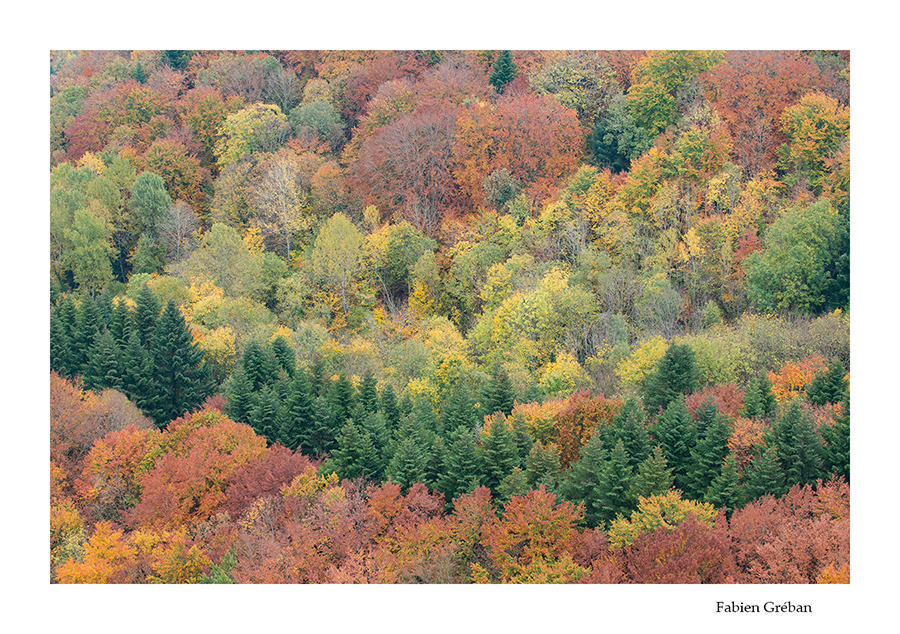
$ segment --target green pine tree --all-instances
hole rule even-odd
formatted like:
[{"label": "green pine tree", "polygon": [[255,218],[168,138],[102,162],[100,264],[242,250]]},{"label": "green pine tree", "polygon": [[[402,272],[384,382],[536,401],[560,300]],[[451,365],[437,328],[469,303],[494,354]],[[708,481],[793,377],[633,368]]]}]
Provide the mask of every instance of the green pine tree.
[{"label": "green pine tree", "polygon": [[637,400],[633,398],[628,398],[613,420],[612,425],[603,429],[600,436],[606,446],[613,447],[619,440],[623,442],[630,466],[636,469],[650,454],[652,444],[648,430],[646,426],[643,412]]},{"label": "green pine tree", "polygon": [[59,316],[59,306],[51,313],[50,324],[50,368],[63,376],[69,376],[69,356],[72,345],[71,341]]},{"label": "green pine tree", "polygon": [[250,414],[249,423],[256,434],[266,438],[268,445],[272,445],[280,439],[280,432],[285,415],[281,400],[275,390],[264,384],[256,395],[256,403]]},{"label": "green pine tree", "polygon": [[608,457],[608,453],[598,434],[594,434],[582,448],[578,459],[573,465],[568,475],[559,487],[560,492],[563,497],[574,504],[584,503],[586,524],[590,527],[602,526],[604,519],[599,503],[599,483]]},{"label": "green pine tree", "polygon": [[487,430],[487,436],[482,436],[482,483],[495,492],[502,481],[520,462],[515,436],[512,430],[508,427],[505,416],[499,415],[492,418]]},{"label": "green pine tree", "polygon": [[135,328],[133,313],[125,301],[118,301],[113,306],[111,315],[109,329],[118,346],[122,349],[127,346],[131,331]]},{"label": "green pine tree", "polygon": [[488,415],[500,411],[505,415],[509,416],[515,403],[515,392],[508,374],[502,366],[496,365],[491,369],[490,381],[486,384],[482,394],[481,402],[482,406],[482,413]]},{"label": "green pine tree", "polygon": [[513,61],[512,52],[508,50],[504,50],[499,52],[494,62],[489,81],[499,93],[503,93],[505,88],[515,77],[517,73],[517,67]]},{"label": "green pine tree", "polygon": [[769,494],[779,497],[786,492],[784,471],[782,470],[776,447],[768,447],[764,453],[753,460],[750,465],[745,478],[743,503],[751,501],[764,495]]},{"label": "green pine tree", "polygon": [[390,461],[385,471],[385,475],[402,488],[404,492],[408,491],[409,487],[416,482],[424,482],[426,474],[428,459],[428,452],[421,447],[414,434],[403,439]]},{"label": "green pine tree", "polygon": [[597,485],[593,506],[600,522],[599,526],[607,526],[619,514],[627,514],[634,508],[636,500],[632,496],[630,491],[633,478],[633,470],[629,465],[623,442],[619,440],[616,444],[603,466]]},{"label": "green pine tree", "polygon": [[90,351],[102,328],[101,316],[95,301],[84,294],[81,300],[81,305],[77,317],[76,331],[72,341],[72,358],[73,370],[75,374],[82,374],[86,372],[90,357]]},{"label": "green pine tree", "polygon": [[842,477],[849,483],[850,479],[850,398],[849,390],[844,393],[842,404],[841,413],[835,416],[835,421],[831,427],[826,428],[825,433],[827,444],[826,456],[827,472]]},{"label": "green pine tree", "polygon": [[739,507],[744,495],[741,489],[736,460],[733,454],[729,454],[723,463],[719,472],[712,480],[703,497],[703,501],[712,504],[717,508],[724,508],[729,519],[734,510]]},{"label": "green pine tree", "polygon": [[255,394],[252,389],[252,385],[242,367],[238,365],[231,377],[226,381],[225,392],[226,401],[225,412],[235,422],[249,423],[251,413],[255,406]]},{"label": "green pine tree", "polygon": [[368,414],[376,412],[378,408],[378,401],[377,382],[372,372],[366,372],[360,383],[359,390],[358,407]]},{"label": "green pine tree", "polygon": [[120,352],[112,335],[108,329],[104,328],[103,332],[96,335],[94,344],[89,353],[89,361],[86,368],[84,378],[84,388],[94,390],[100,390],[107,388],[121,390],[123,386],[120,365]]},{"label": "green pine tree", "polygon": [[120,366],[123,392],[147,415],[151,411],[156,389],[153,377],[153,362],[150,352],[141,343],[137,328],[132,328],[126,345],[121,351],[122,362]]},{"label": "green pine tree", "polygon": [[811,416],[800,411],[799,399],[794,399],[773,428],[774,446],[777,447],[779,460],[785,476],[785,484],[789,487],[795,484],[805,485],[812,484],[823,475],[823,461],[824,447]]},{"label": "green pine tree", "polygon": [[252,392],[257,392],[265,385],[272,386],[277,378],[277,361],[269,350],[257,341],[250,341],[245,345],[242,355],[240,364],[252,387]]},{"label": "green pine tree", "polygon": [[510,474],[505,477],[498,487],[496,499],[502,504],[506,504],[513,496],[521,496],[528,492],[527,478],[523,470],[516,466]]},{"label": "green pine tree", "polygon": [[399,426],[401,416],[395,391],[391,385],[387,384],[383,389],[380,396],[380,411],[383,412],[386,423],[391,432]]},{"label": "green pine tree", "polygon": [[367,431],[356,425],[352,419],[348,419],[342,427],[336,440],[337,446],[332,455],[335,472],[342,478],[352,479],[361,476],[372,479],[372,475],[377,469],[378,459],[374,445]]},{"label": "green pine tree", "polygon": [[64,376],[73,376],[77,373],[76,360],[74,356],[74,342],[77,331],[77,309],[73,300],[68,295],[64,295],[58,299],[57,304],[51,315],[51,329],[56,325],[56,334],[51,330],[51,368],[55,369]]},{"label": "green pine tree", "polygon": [[748,385],[744,399],[744,416],[750,418],[759,418],[771,416],[775,410],[776,400],[772,390],[771,382],[766,374],[764,374],[752,380]]},{"label": "green pine tree", "polygon": [[819,405],[841,402],[846,392],[849,388],[849,384],[846,378],[846,370],[839,358],[835,357],[828,366],[827,370],[816,375],[812,382],[807,386],[805,391],[810,402]]},{"label": "green pine tree", "polygon": [[656,371],[647,378],[644,385],[643,399],[645,407],[651,415],[655,415],[660,409],[664,409],[679,396],[691,394],[697,387],[699,383],[699,371],[696,366],[694,351],[686,344],[672,344],[667,350],[659,362]]},{"label": "green pine tree", "polygon": [[437,489],[443,493],[448,504],[460,495],[470,493],[480,484],[480,461],[474,431],[463,426],[461,426],[450,432],[448,447],[445,459],[443,473],[437,484]]},{"label": "green pine tree", "polygon": [[336,446],[335,436],[339,427],[327,399],[322,395],[314,400],[313,417],[313,426],[306,438],[304,446],[309,454],[320,455],[330,453]]},{"label": "green pine tree", "polygon": [[443,439],[439,436],[435,435],[428,450],[428,456],[425,468],[425,478],[424,483],[432,490],[436,490],[440,478],[444,471],[444,464],[447,452]]},{"label": "green pine tree", "polygon": [[279,335],[272,340],[270,346],[271,352],[278,364],[278,367],[283,368],[292,379],[295,371],[296,361],[296,355],[294,351],[283,336]]},{"label": "green pine tree", "polygon": [[464,381],[459,381],[456,385],[443,405],[440,423],[440,428],[448,433],[460,427],[474,428],[478,421],[477,415],[473,405],[470,392]]},{"label": "green pine tree", "polygon": [[530,489],[534,489],[543,483],[549,492],[556,490],[560,473],[560,456],[558,447],[555,443],[551,443],[546,446],[539,442],[535,442],[527,455],[525,470],[526,481]]},{"label": "green pine tree", "polygon": [[326,398],[335,420],[337,424],[342,426],[345,422],[351,418],[354,410],[355,400],[354,388],[348,377],[342,372],[339,376],[337,381],[333,381],[326,394]]},{"label": "green pine tree", "polygon": [[732,426],[726,418],[718,415],[716,406],[710,401],[698,408],[698,422],[704,421],[702,434],[691,452],[691,463],[688,480],[689,484],[683,491],[686,497],[692,499],[702,499],[713,480],[720,471],[722,462],[728,454],[728,439],[732,431]]},{"label": "green pine tree", "polygon": [[656,445],[649,456],[638,467],[632,482],[630,492],[634,501],[641,497],[647,498],[653,495],[660,495],[666,493],[672,486],[674,482],[674,475],[668,465],[661,445]]},{"label": "green pine tree", "polygon": [[674,474],[676,486],[683,491],[690,485],[689,471],[691,463],[691,451],[695,443],[693,432],[693,420],[683,398],[677,398],[668,405],[665,411],[657,420],[652,432],[653,437],[662,447],[665,456]]},{"label": "green pine tree", "polygon": [[209,393],[208,371],[203,352],[196,345],[181,313],[174,301],[170,300],[159,319],[152,340],[153,379],[156,390],[149,413],[158,426],[163,427],[170,421],[199,406]]},{"label": "green pine tree", "polygon": [[145,284],[139,289],[136,301],[136,305],[134,317],[135,326],[137,330],[141,343],[145,348],[150,349],[157,322],[160,314],[160,303],[156,296]]},{"label": "green pine tree", "polygon": [[310,448],[309,444],[314,428],[314,421],[315,409],[307,373],[302,370],[297,370],[294,375],[286,402],[285,414],[280,432],[281,443],[293,451],[299,448],[307,452]]}]

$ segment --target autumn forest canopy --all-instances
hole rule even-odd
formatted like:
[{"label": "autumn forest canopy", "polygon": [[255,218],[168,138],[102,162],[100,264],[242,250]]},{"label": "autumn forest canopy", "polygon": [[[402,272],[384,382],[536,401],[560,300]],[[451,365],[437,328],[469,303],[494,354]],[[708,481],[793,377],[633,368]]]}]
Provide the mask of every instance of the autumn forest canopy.
[{"label": "autumn forest canopy", "polygon": [[50,581],[61,583],[849,583],[850,383],[850,54],[845,51],[136,51],[52,51],[50,57]]}]

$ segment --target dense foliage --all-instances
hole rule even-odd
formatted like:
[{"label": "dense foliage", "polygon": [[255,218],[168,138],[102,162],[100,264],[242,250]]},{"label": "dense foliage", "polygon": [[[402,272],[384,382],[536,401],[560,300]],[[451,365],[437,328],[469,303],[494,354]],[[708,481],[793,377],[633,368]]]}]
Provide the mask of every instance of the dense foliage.
[{"label": "dense foliage", "polygon": [[54,51],[51,56],[50,149],[51,581],[67,583],[559,583],[814,583],[849,581],[850,408],[849,403],[849,54],[844,51]]}]

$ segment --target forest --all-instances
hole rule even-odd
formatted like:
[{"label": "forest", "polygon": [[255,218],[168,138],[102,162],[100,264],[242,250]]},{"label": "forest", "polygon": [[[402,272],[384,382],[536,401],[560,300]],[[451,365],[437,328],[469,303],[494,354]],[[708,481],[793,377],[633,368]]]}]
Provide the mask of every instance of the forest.
[{"label": "forest", "polygon": [[844,584],[850,581],[850,53],[830,50],[471,50],[71,51],[50,52],[49,195],[50,583],[275,584],[325,583]]}]

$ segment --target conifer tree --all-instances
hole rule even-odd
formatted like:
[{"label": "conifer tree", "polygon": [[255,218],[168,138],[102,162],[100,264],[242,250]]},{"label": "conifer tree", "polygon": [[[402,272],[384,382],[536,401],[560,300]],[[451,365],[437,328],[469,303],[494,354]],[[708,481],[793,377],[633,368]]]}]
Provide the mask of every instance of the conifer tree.
[{"label": "conifer tree", "polygon": [[[74,357],[74,341],[77,330],[77,310],[74,302],[68,295],[63,295],[58,301],[51,318],[51,368],[55,369],[64,376],[74,376],[77,372],[76,361]],[[56,323],[56,335],[52,329]]]},{"label": "conifer tree", "polygon": [[691,450],[694,445],[692,418],[686,406],[683,398],[677,398],[668,405],[665,411],[657,420],[652,432],[653,437],[662,447],[665,456],[674,474],[676,486],[684,491],[689,485],[689,471],[691,460]]},{"label": "conifer tree", "polygon": [[123,386],[120,365],[120,352],[109,330],[104,328],[103,332],[96,335],[94,344],[89,353],[89,361],[86,368],[84,378],[84,385],[85,389],[100,390],[107,388],[121,390]]},{"label": "conifer tree", "polygon": [[774,413],[776,402],[772,389],[771,382],[767,375],[764,374],[752,380],[751,380],[745,392],[744,403],[744,415],[749,418],[757,418],[770,416]]},{"label": "conifer tree", "polygon": [[696,388],[699,382],[699,371],[696,366],[694,351],[686,344],[673,344],[668,348],[658,364],[656,371],[647,378],[644,385],[643,401],[647,411],[653,416],[661,409],[665,409],[676,397],[692,393]]},{"label": "conifer tree", "polygon": [[425,469],[425,478],[424,482],[431,490],[436,490],[440,478],[444,471],[444,464],[447,452],[446,447],[442,437],[435,435],[427,452],[427,459]]},{"label": "conifer tree", "polygon": [[302,370],[297,370],[294,375],[286,402],[285,414],[280,432],[281,441],[285,446],[294,451],[300,448],[307,452],[310,448],[308,444],[314,429],[314,402],[311,396],[308,374]]},{"label": "conifer tree", "polygon": [[326,398],[336,424],[341,426],[353,416],[355,398],[353,385],[345,373],[342,372],[336,381],[333,381],[326,394]]},{"label": "conifer tree", "polygon": [[653,495],[660,495],[665,493],[673,486],[674,478],[671,468],[669,468],[661,446],[656,444],[649,456],[639,465],[632,481],[630,492],[634,501],[641,497],[647,498]]},{"label": "conifer tree", "polygon": [[94,300],[85,295],[81,298],[81,305],[77,317],[76,330],[73,338],[72,359],[73,370],[75,374],[82,374],[86,371],[89,360],[90,351],[101,330],[101,320],[99,310]]},{"label": "conifer tree", "polygon": [[50,326],[50,368],[63,376],[69,376],[69,356],[72,345],[71,340],[67,333],[59,315],[59,306],[51,313]]},{"label": "conifer tree", "polygon": [[256,403],[250,414],[249,423],[257,435],[265,437],[269,446],[279,440],[283,419],[283,408],[277,392],[264,384],[256,396]]},{"label": "conifer tree", "polygon": [[689,475],[689,485],[684,492],[686,497],[693,499],[702,499],[711,482],[721,470],[721,465],[728,453],[728,439],[732,430],[731,426],[726,418],[717,414],[717,407],[709,400],[706,405],[698,409],[698,420],[712,421],[704,424],[702,436],[691,451],[691,465]]},{"label": "conifer tree", "polygon": [[241,365],[254,393],[258,392],[264,385],[272,385],[277,377],[276,360],[269,350],[257,341],[251,341],[246,344],[241,357]]},{"label": "conifer tree", "polygon": [[449,433],[449,441],[442,475],[438,480],[437,489],[443,493],[446,501],[450,504],[457,496],[472,492],[480,483],[480,463],[474,431],[464,426],[460,426]]},{"label": "conifer tree", "polygon": [[493,66],[489,81],[499,93],[502,93],[507,85],[516,77],[517,69],[512,57],[512,52],[508,50],[504,50],[499,52]]},{"label": "conifer tree", "polygon": [[515,403],[515,393],[509,376],[505,369],[500,365],[496,365],[491,369],[490,381],[486,384],[481,397],[482,410],[483,414],[489,415],[501,410],[505,416],[509,416]]},{"label": "conifer tree", "polygon": [[280,400],[286,402],[290,392],[291,381],[291,377],[284,368],[279,365],[277,375],[274,382],[271,387],[277,393]]},{"label": "conifer tree", "polygon": [[601,433],[601,438],[606,446],[613,447],[619,440],[623,442],[630,467],[636,469],[650,454],[652,444],[648,430],[644,423],[644,415],[637,400],[633,398],[628,398],[613,420],[612,425],[603,429]]},{"label": "conifer tree", "polygon": [[314,410],[313,427],[308,443],[311,453],[318,454],[330,453],[336,446],[335,438],[340,428],[325,396],[320,396],[314,402]]},{"label": "conifer tree", "polygon": [[703,501],[712,504],[717,508],[724,508],[729,519],[734,510],[739,507],[744,495],[741,489],[736,460],[733,454],[729,454],[723,463],[719,472],[711,482],[703,497]]},{"label": "conifer tree", "polygon": [[371,479],[377,470],[378,459],[375,453],[375,448],[368,433],[356,425],[352,419],[348,419],[341,429],[336,441],[337,446],[332,455],[332,459],[336,473],[342,478],[352,479],[361,475]]},{"label": "conifer tree", "polygon": [[279,335],[270,343],[271,351],[279,367],[283,369],[292,378],[295,371],[296,361],[296,357],[295,353],[283,336]]},{"label": "conifer tree", "polygon": [[604,522],[599,502],[599,491],[600,479],[608,457],[608,453],[601,440],[599,434],[593,434],[581,450],[578,460],[574,463],[567,477],[560,485],[560,492],[565,499],[575,504],[584,503],[586,524],[591,527],[601,526]]},{"label": "conifer tree", "polygon": [[156,391],[155,383],[153,379],[153,362],[150,352],[141,343],[137,328],[131,328],[126,346],[121,351],[122,362],[120,366],[123,392],[146,414],[150,412]]},{"label": "conifer tree", "polygon": [[774,444],[777,448],[780,462],[785,475],[785,483],[789,487],[795,484],[805,485],[814,483],[822,475],[824,447],[811,416],[800,411],[799,400],[794,398],[774,427]]},{"label": "conifer tree", "polygon": [[510,474],[505,477],[497,488],[497,494],[496,498],[500,503],[505,505],[513,496],[518,496],[523,495],[528,492],[527,478],[523,470],[519,467],[515,467]]},{"label": "conifer tree", "polygon": [[227,382],[225,391],[226,401],[225,410],[231,420],[249,424],[251,414],[255,406],[255,394],[252,389],[252,385],[242,367],[239,364]]},{"label": "conifer tree", "polygon": [[392,431],[399,427],[401,415],[395,391],[391,385],[387,384],[383,389],[380,396],[380,409],[384,416],[388,429]]},{"label": "conifer tree", "polygon": [[778,457],[777,448],[769,447],[759,456],[752,461],[746,475],[744,487],[744,497],[741,503],[746,503],[764,495],[769,494],[779,497],[786,491],[784,474]]},{"label": "conifer tree", "polygon": [[840,414],[835,416],[835,422],[825,430],[825,438],[827,442],[826,456],[827,460],[827,472],[842,477],[849,483],[850,479],[850,395],[849,390],[844,392]]},{"label": "conifer tree", "polygon": [[488,434],[482,437],[482,483],[495,492],[503,479],[512,472],[513,468],[517,467],[520,461],[517,449],[515,436],[507,424],[505,416],[498,415],[492,418],[487,430]]},{"label": "conifer tree", "polygon": [[404,491],[408,491],[409,487],[416,482],[424,482],[429,455],[420,445],[417,437],[413,434],[403,439],[390,461],[385,471],[385,475],[401,487]]},{"label": "conifer tree", "polygon": [[633,509],[635,501],[631,494],[631,487],[633,476],[633,470],[629,465],[623,442],[619,440],[609,455],[609,459],[605,462],[598,481],[593,507],[597,510],[598,526],[607,526],[619,514],[626,514]]},{"label": "conifer tree", "polygon": [[153,379],[156,389],[149,414],[159,427],[163,427],[170,421],[193,409],[202,403],[209,391],[208,372],[203,353],[194,342],[183,316],[173,300],[170,300],[158,321],[152,340]]},{"label": "conifer tree", "polygon": [[136,307],[134,317],[135,326],[137,330],[141,343],[145,348],[150,349],[157,322],[160,312],[160,303],[156,296],[145,284],[139,289],[136,301]]},{"label": "conifer tree", "polygon": [[464,381],[459,380],[444,404],[440,422],[440,428],[448,433],[460,427],[474,428],[477,422],[477,416],[471,398],[470,392]]},{"label": "conifer tree", "polygon": [[357,406],[362,408],[362,411],[367,414],[376,412],[378,408],[378,403],[377,382],[372,372],[366,372],[360,383],[359,390],[359,396]]},{"label": "conifer tree", "polygon": [[560,471],[560,456],[558,447],[554,442],[545,446],[537,440],[533,445],[526,458],[525,475],[529,488],[534,489],[543,484],[549,492],[556,490]]},{"label": "conifer tree", "polygon": [[828,366],[827,370],[816,375],[812,382],[806,388],[806,393],[810,402],[819,405],[824,405],[828,403],[838,403],[843,399],[845,392],[850,388],[846,378],[846,371],[839,358],[835,357]]},{"label": "conifer tree", "polygon": [[124,349],[127,345],[130,334],[134,327],[134,319],[132,311],[125,301],[120,300],[113,305],[111,316],[109,329],[113,337],[120,349]]},{"label": "conifer tree", "polygon": [[100,330],[110,327],[109,326],[113,311],[112,298],[107,287],[95,300],[100,318]]},{"label": "conifer tree", "polygon": [[535,441],[529,430],[528,424],[524,416],[518,415],[507,418],[508,423],[511,428],[515,442],[519,459],[518,466],[524,469],[526,459],[530,452]]}]

